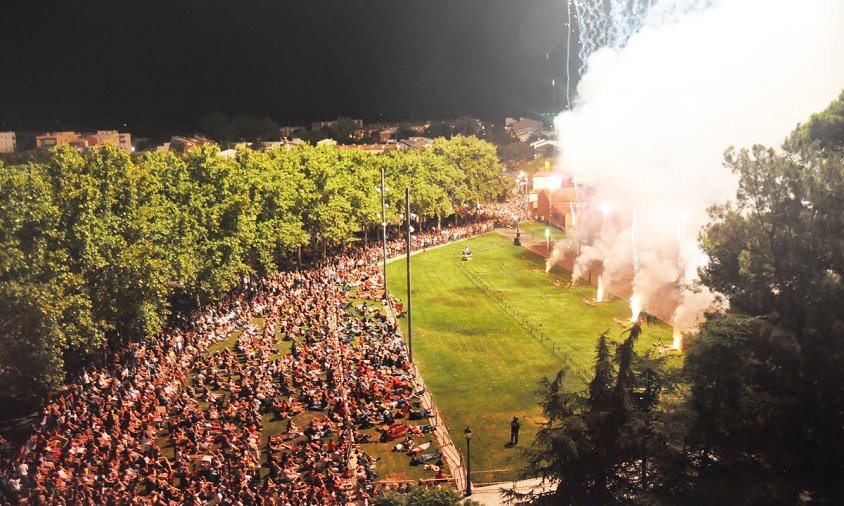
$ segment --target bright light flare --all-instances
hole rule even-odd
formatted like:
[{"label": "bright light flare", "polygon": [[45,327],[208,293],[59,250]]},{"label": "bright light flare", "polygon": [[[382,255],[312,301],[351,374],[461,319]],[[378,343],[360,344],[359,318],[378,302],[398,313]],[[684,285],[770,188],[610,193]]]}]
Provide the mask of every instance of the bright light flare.
[{"label": "bright light flare", "polygon": [[633,294],[630,299],[631,317],[630,322],[633,323],[638,321],[640,314],[642,310],[641,302],[639,297],[637,294]]},{"label": "bright light flare", "polygon": [[598,285],[597,289],[596,302],[600,303],[603,302],[604,290],[603,284],[602,277],[600,274],[598,277]]},{"label": "bright light flare", "polygon": [[671,348],[674,350],[679,350],[682,344],[682,334],[679,330],[675,328],[673,332],[673,343]]}]

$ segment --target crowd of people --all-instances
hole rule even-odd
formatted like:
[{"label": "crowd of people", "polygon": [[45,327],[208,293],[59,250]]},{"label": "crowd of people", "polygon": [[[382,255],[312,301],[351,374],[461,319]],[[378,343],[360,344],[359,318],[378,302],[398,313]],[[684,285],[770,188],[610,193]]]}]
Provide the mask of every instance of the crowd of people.
[{"label": "crowd of people", "polygon": [[[378,492],[376,462],[363,450],[375,426],[382,441],[392,442],[445,479],[438,453],[423,442],[431,431],[413,388],[405,345],[379,304],[351,306],[352,297],[381,300],[380,246],[373,245],[303,268],[260,279],[245,278],[237,290],[220,301],[176,318],[176,323],[165,333],[131,343],[113,355],[108,365],[88,367],[61,392],[48,396],[32,435],[0,463],[0,504],[166,505],[175,504],[261,504],[265,505],[360,504]],[[488,215],[483,220],[460,227],[417,234],[411,246],[419,249],[489,231],[499,217]],[[391,254],[401,254],[405,247],[402,240],[389,243]]]}]

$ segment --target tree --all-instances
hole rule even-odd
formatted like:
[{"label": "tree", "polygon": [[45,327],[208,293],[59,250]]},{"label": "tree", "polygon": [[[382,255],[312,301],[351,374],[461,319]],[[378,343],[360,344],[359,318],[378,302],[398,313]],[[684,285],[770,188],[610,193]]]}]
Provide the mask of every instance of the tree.
[{"label": "tree", "polygon": [[[491,146],[481,141],[453,140],[442,140],[439,150],[390,154],[378,157],[362,151],[306,146],[291,150],[277,149],[266,153],[242,148],[233,159],[221,157],[217,146],[201,146],[181,156],[171,152],[148,152],[133,159],[112,145],[83,152],[65,146],[53,151],[46,162],[0,168],[0,395],[34,398],[40,391],[60,385],[66,374],[87,363],[107,345],[117,349],[131,339],[142,339],[163,330],[172,303],[215,301],[235,287],[245,273],[268,274],[282,267],[293,250],[311,241],[314,251],[346,242],[358,228],[367,230],[380,221],[380,170],[383,165],[387,178],[387,223],[395,224],[404,221],[404,186],[413,189],[412,213],[425,217],[448,215],[455,202],[477,201],[494,196],[498,190],[480,187],[496,180],[487,176],[496,169]],[[274,128],[264,121],[265,131]]]},{"label": "tree", "polygon": [[705,499],[733,502],[752,497],[761,502],[775,501],[779,497],[783,497],[790,484],[782,477],[792,475],[796,455],[786,442],[801,430],[795,426],[798,389],[799,347],[793,335],[779,330],[757,317],[731,314],[711,317],[702,327],[699,335],[688,342],[684,373],[688,379],[690,394],[687,402],[693,415],[685,440],[688,446],[693,485],[686,490],[702,502],[705,495],[694,490],[706,490]]},{"label": "tree", "polygon": [[64,233],[65,246],[69,253],[68,266],[70,271],[83,277],[84,283],[79,288],[92,302],[93,317],[106,335],[113,339],[120,339],[128,335],[149,335],[162,330],[167,314],[168,283],[173,279],[171,256],[174,252],[170,240],[173,231],[170,211],[160,194],[160,183],[154,176],[135,165],[127,154],[115,146],[105,146],[83,156],[71,148],[57,149],[48,168],[51,177],[55,201],[60,211],[59,227]]},{"label": "tree", "polygon": [[406,123],[400,123],[395,136],[395,140],[401,140],[410,138],[419,135],[416,131],[412,130],[410,124]]},{"label": "tree", "polygon": [[500,161],[526,161],[534,159],[534,151],[530,144],[518,142],[511,142],[511,143],[498,147],[497,151]]},{"label": "tree", "polygon": [[462,496],[452,488],[437,488],[415,487],[407,494],[400,494],[388,491],[375,497],[373,502],[377,506],[456,506],[460,504],[467,506],[478,506],[481,504],[470,499],[464,500]]},{"label": "tree", "polygon": [[241,141],[254,142],[263,138],[267,126],[253,116],[242,115],[236,115],[231,119],[227,128],[227,139],[234,141]]},{"label": "tree", "polygon": [[202,118],[199,122],[200,131],[209,138],[214,140],[221,144],[228,140],[228,123],[229,119],[227,115],[219,111],[215,111]]},{"label": "tree", "polygon": [[[622,342],[617,344],[614,361],[606,335],[601,335],[597,343],[593,378],[584,392],[572,392],[567,380],[568,369],[561,370],[553,381],[541,380],[539,389],[543,413],[547,421],[541,429],[528,453],[528,465],[523,477],[539,477],[557,482],[557,489],[533,498],[540,504],[604,504],[647,501],[657,483],[661,483],[672,437],[666,424],[666,415],[657,409],[663,394],[673,388],[672,381],[666,371],[668,366],[663,359],[647,355],[639,355],[632,346],[642,330],[634,324]],[[520,498],[519,494],[511,491],[510,498]]]},{"label": "tree", "polygon": [[477,119],[467,116],[461,116],[455,121],[455,125],[453,131],[453,135],[474,136],[480,131],[480,125]]},{"label": "tree", "polygon": [[249,214],[255,218],[255,236],[248,244],[246,254],[247,262],[252,269],[263,274],[270,274],[278,270],[284,256],[295,248],[307,243],[308,235],[304,228],[304,222],[301,213],[303,201],[304,176],[298,168],[285,162],[285,152],[279,149],[272,153],[266,153],[247,149],[238,152],[236,159],[244,175],[248,188],[249,200],[254,208]]},{"label": "tree", "polygon": [[357,139],[355,135],[358,129],[358,125],[350,117],[338,117],[338,118],[333,128],[331,137],[339,143],[342,144],[354,144]]},{"label": "tree", "polygon": [[497,146],[502,147],[510,144],[518,140],[514,135],[508,132],[505,128],[505,124],[501,122],[497,123],[493,123],[485,125],[483,138]]},{"label": "tree", "polygon": [[452,136],[453,132],[451,127],[447,123],[441,122],[433,122],[426,127],[425,134],[426,137],[433,138],[435,139],[441,137],[448,139]]},{"label": "tree", "polygon": [[90,298],[76,288],[83,283],[83,278],[67,269],[68,252],[64,246],[63,233],[56,227],[61,211],[54,201],[49,175],[38,165],[11,167],[0,164],[0,398],[13,397],[17,400],[30,398],[58,385],[64,380],[65,354],[69,351],[77,355],[90,354],[104,343],[104,335],[93,320]]},{"label": "tree", "polygon": [[[844,399],[840,394],[844,385],[838,371],[844,367],[844,252],[840,245],[844,242],[844,167],[842,152],[818,142],[810,142],[797,131],[787,139],[781,151],[756,146],[750,151],[727,150],[726,163],[739,177],[739,188],[734,205],[717,206],[711,210],[712,223],[703,230],[700,242],[710,261],[700,272],[703,283],[728,297],[734,310],[754,316],[766,316],[771,324],[781,329],[778,339],[785,345],[793,340],[797,346],[790,346],[799,361],[797,395],[800,408],[786,412],[796,431],[782,441],[783,448],[766,453],[776,462],[766,461],[765,466],[788,466],[795,481],[837,487],[835,477],[844,473],[840,455],[844,450]],[[781,359],[768,364],[759,381],[775,382],[787,367]],[[802,466],[791,466],[786,463],[787,450],[801,456]],[[788,397],[787,389],[778,395]]]},{"label": "tree", "polygon": [[305,227],[310,232],[312,241],[322,241],[324,249],[330,244],[337,244],[349,238],[356,228],[349,191],[353,184],[353,175],[347,170],[342,169],[337,163],[338,150],[329,146],[316,147],[304,146],[296,150],[296,156],[300,157],[300,163],[304,170],[305,176],[314,192],[303,215],[306,216]]},{"label": "tree", "polygon": [[842,91],[838,98],[829,105],[827,109],[819,113],[813,114],[809,120],[804,126],[801,133],[806,140],[819,142],[821,147],[839,150],[844,149],[844,91]]},{"label": "tree", "polygon": [[590,406],[599,411],[607,412],[611,409],[613,400],[612,394],[614,370],[605,332],[599,337],[596,348],[596,359],[594,368],[595,372],[592,380],[589,385],[588,392],[588,401]]}]

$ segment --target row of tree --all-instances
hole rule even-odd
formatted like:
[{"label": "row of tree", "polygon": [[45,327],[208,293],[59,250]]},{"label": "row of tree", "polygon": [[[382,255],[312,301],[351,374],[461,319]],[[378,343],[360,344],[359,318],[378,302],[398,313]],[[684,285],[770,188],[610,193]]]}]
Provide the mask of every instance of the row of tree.
[{"label": "row of tree", "polygon": [[[528,144],[520,143],[514,135],[506,131],[503,123],[491,123],[485,124],[474,118],[466,116],[460,116],[452,123],[437,121],[428,123],[423,132],[415,131],[410,123],[402,122],[397,124],[396,132],[392,134],[391,139],[396,141],[418,136],[449,139],[455,136],[473,136],[507,149],[498,153],[503,161],[510,160],[520,161],[532,158],[533,152]],[[223,145],[231,145],[241,142],[260,143],[279,140],[281,136],[281,128],[275,121],[268,118],[258,118],[242,114],[231,116],[216,110],[203,117],[198,123],[199,130],[209,138]],[[341,144],[369,144],[382,142],[378,132],[368,137],[362,133],[363,129],[350,117],[341,116],[329,126],[325,126],[309,129],[303,126],[294,131],[291,135],[313,144],[324,139],[332,139]]]},{"label": "row of tree", "polygon": [[619,343],[611,346],[604,335],[598,341],[593,379],[584,392],[566,389],[566,371],[541,386],[548,423],[540,431],[533,449],[527,474],[560,480],[556,492],[540,500],[550,504],[791,504],[819,499],[839,504],[844,496],[840,477],[844,475],[844,279],[844,109],[844,94],[826,110],[795,131],[780,149],[727,150],[724,162],[740,179],[735,202],[711,208],[711,222],[701,233],[701,244],[710,261],[700,272],[701,283],[730,299],[731,313],[710,315],[697,336],[687,340],[685,360],[679,368],[651,354],[637,354],[632,346],[640,329],[636,327]]},{"label": "row of tree", "polygon": [[359,151],[307,146],[263,152],[244,149],[233,158],[220,157],[218,147],[197,148],[182,156],[151,151],[136,162],[113,145],[82,153],[70,148],[56,149],[48,163],[0,167],[0,394],[30,397],[63,382],[66,371],[90,360],[107,346],[159,332],[165,327],[174,297],[199,303],[214,300],[232,289],[245,274],[273,272],[285,266],[301,247],[319,252],[381,227],[380,172],[386,173],[387,222],[400,223],[406,185],[412,189],[411,213],[422,217],[445,218],[460,208],[497,200],[506,188],[494,147],[471,136],[438,141],[430,150],[373,155]]}]

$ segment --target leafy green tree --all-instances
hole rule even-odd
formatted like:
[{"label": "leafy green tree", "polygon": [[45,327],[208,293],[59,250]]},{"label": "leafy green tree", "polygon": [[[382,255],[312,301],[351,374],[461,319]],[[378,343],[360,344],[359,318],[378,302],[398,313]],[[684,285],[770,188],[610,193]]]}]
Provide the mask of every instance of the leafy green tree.
[{"label": "leafy green tree", "polygon": [[338,244],[349,238],[356,227],[353,215],[349,189],[353,183],[353,177],[348,170],[341,169],[337,164],[338,150],[329,146],[318,147],[304,146],[297,149],[295,153],[312,188],[320,190],[314,192],[305,213],[305,226],[311,235],[312,242],[321,241],[324,249],[329,245]]},{"label": "leafy green tree", "polygon": [[255,220],[255,231],[254,236],[247,246],[246,259],[251,268],[265,274],[276,272],[283,258],[295,248],[307,243],[308,235],[304,228],[303,218],[300,213],[303,197],[304,177],[299,168],[284,162],[284,151],[278,150],[271,154],[247,149],[238,152],[236,160],[243,172],[248,189],[249,200],[255,208],[249,213]]},{"label": "leafy green tree", "polygon": [[[837,486],[835,477],[844,473],[840,455],[844,450],[844,398],[840,394],[844,385],[838,372],[844,367],[844,282],[844,249],[840,248],[844,241],[844,158],[841,151],[808,140],[797,131],[787,139],[781,151],[756,146],[751,150],[727,151],[726,163],[740,178],[735,205],[717,206],[711,210],[712,223],[703,230],[700,242],[710,261],[700,272],[703,283],[728,297],[733,311],[764,317],[779,330],[769,348],[779,345],[792,353],[797,365],[782,352],[763,358],[764,366],[747,370],[746,374],[756,374],[750,384],[770,385],[764,406],[755,406],[767,416],[789,423],[767,442],[777,442],[776,447],[760,448],[757,440],[730,425],[720,427],[731,420],[712,419],[705,434],[725,430],[737,434],[735,452],[756,466],[752,469],[786,469],[792,483],[812,484],[826,490]],[[693,382],[704,381],[703,369],[694,369],[689,380]],[[768,435],[758,427],[743,432]],[[796,377],[796,386],[782,378]],[[797,406],[790,409],[790,398],[796,399]],[[743,385],[747,380],[739,376],[734,380]],[[758,352],[759,341],[754,341],[754,354]],[[733,329],[739,339],[744,335]]]},{"label": "leafy green tree", "polygon": [[234,287],[242,275],[251,272],[252,268],[246,261],[246,253],[255,236],[256,210],[249,199],[249,185],[246,173],[235,160],[220,157],[217,146],[200,146],[181,158],[150,154],[145,163],[156,166],[162,179],[169,182],[162,191],[168,201],[174,204],[177,235],[182,248],[176,261],[176,273],[185,293],[202,301],[213,299]]},{"label": "leafy green tree", "polygon": [[[539,504],[608,504],[639,501],[653,495],[654,483],[659,482],[670,453],[669,444],[673,438],[667,427],[666,415],[657,409],[663,394],[673,388],[663,359],[637,355],[632,345],[641,332],[635,325],[623,341],[617,345],[615,355],[611,351],[606,335],[601,335],[597,341],[594,375],[584,393],[573,392],[567,380],[568,369],[561,370],[553,381],[545,379],[540,382],[541,407],[548,422],[538,431],[536,439],[528,452],[528,465],[524,477],[541,477],[557,483],[557,487],[549,492],[531,498]],[[518,493],[507,494],[512,498],[520,498]]]},{"label": "leafy green tree", "polygon": [[58,385],[64,380],[65,355],[68,351],[77,356],[90,354],[104,343],[104,335],[93,320],[91,302],[85,293],[76,288],[83,283],[82,277],[67,268],[68,253],[64,246],[64,236],[56,226],[60,219],[60,210],[54,201],[50,178],[40,165],[10,167],[0,164],[0,399],[11,395],[17,399],[26,399]]},{"label": "leafy green tree", "polygon": [[167,207],[162,207],[159,198],[159,184],[156,179],[133,164],[126,153],[114,146],[105,146],[83,156],[71,148],[56,150],[49,167],[54,187],[55,200],[61,212],[59,229],[64,231],[71,271],[84,277],[85,282],[81,288],[92,301],[94,317],[109,337],[120,338],[129,335],[147,335],[161,330],[166,319],[168,284],[172,277],[169,242],[172,230]]},{"label": "leafy green tree", "polygon": [[803,126],[802,133],[805,138],[810,141],[818,141],[822,147],[840,150],[844,149],[844,91],[842,91],[838,98],[829,105],[827,109],[822,112],[813,114],[807,123]]},{"label": "leafy green tree", "polygon": [[[383,166],[387,177],[387,223],[398,224],[404,220],[404,186],[413,190],[412,213],[423,217],[448,216],[456,202],[480,202],[497,194],[483,186],[496,182],[493,147],[474,138],[449,141],[441,140],[439,149],[425,152],[393,153],[379,157],[360,151],[308,146],[262,152],[242,148],[233,159],[221,157],[217,146],[202,146],[182,155],[171,152],[148,152],[133,159],[112,145],[82,153],[66,146],[52,152],[47,162],[10,167],[0,164],[0,305],[0,389],[4,395],[29,396],[60,384],[66,372],[84,364],[107,343],[115,346],[162,331],[174,297],[200,302],[215,300],[233,288],[245,273],[270,273],[281,267],[293,250],[311,241],[313,252],[346,242],[359,227],[368,230],[380,222],[380,170]],[[234,124],[253,125],[254,121],[235,118]],[[207,117],[209,128],[222,122]]]},{"label": "leafy green tree", "polygon": [[456,207],[464,203],[472,205],[477,203],[494,202],[505,192],[504,176],[496,155],[494,146],[476,138],[459,135],[449,140],[437,140],[431,150],[432,154],[439,157],[438,163],[443,166],[451,166],[461,175],[458,183],[452,191],[452,200]]},{"label": "leafy green tree", "polygon": [[477,506],[480,504],[470,499],[464,500],[458,492],[451,488],[445,487],[436,488],[414,487],[409,494],[400,494],[390,491],[380,494],[373,499],[376,506],[456,506],[460,504],[467,506]]}]

